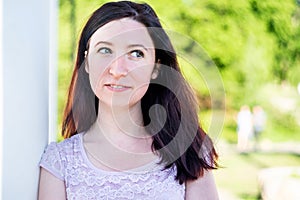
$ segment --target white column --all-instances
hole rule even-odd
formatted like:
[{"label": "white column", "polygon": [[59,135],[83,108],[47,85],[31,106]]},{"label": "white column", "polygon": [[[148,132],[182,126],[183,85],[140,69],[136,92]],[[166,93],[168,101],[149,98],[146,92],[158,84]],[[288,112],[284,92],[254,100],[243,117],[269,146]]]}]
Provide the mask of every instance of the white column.
[{"label": "white column", "polygon": [[51,9],[55,8],[56,0],[1,0],[2,11],[0,11],[2,27],[2,39],[0,43],[0,66],[0,121],[0,158],[2,158],[0,164],[0,177],[1,181],[0,198],[4,200],[22,199],[23,200],[32,200],[37,198],[37,194],[39,170],[38,163],[49,138],[48,130],[56,130],[49,126],[54,126],[55,120],[49,118],[54,116],[53,112],[56,104],[49,106],[49,102],[52,103],[56,100],[54,95],[55,85],[49,86],[49,83],[54,84],[56,70],[51,65],[57,64],[50,59],[56,58],[54,51],[56,50],[53,38],[55,24],[52,18],[57,16],[51,15]]},{"label": "white column", "polygon": [[57,82],[58,72],[57,68],[58,60],[58,48],[57,50],[58,34],[57,28],[58,22],[58,1],[60,0],[50,0],[49,3],[50,3],[49,8],[50,11],[49,16],[49,34],[50,32],[49,39],[49,93],[49,142],[57,140],[57,89],[58,89],[57,85],[58,81]]},{"label": "white column", "polygon": [[[2,36],[3,30],[3,24],[2,26],[3,20],[3,4],[2,0],[0,0],[0,178],[4,176],[2,176],[3,162],[3,122],[3,57],[2,59],[3,50],[2,46],[3,42],[2,37],[3,39],[3,34]],[[2,180],[0,180],[0,199],[2,199]]]}]

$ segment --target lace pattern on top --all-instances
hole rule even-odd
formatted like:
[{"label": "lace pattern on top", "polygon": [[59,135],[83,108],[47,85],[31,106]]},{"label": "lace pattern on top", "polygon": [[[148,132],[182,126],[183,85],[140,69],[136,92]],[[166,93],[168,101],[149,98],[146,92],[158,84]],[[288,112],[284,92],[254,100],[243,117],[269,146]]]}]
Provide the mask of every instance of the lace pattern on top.
[{"label": "lace pattern on top", "polygon": [[184,200],[185,188],[184,184],[180,185],[175,179],[176,173],[176,169],[174,168],[163,170],[163,167],[158,165],[150,171],[136,171],[115,172],[105,171],[97,168],[90,163],[86,155],[83,147],[82,138],[83,134],[81,133],[59,143],[53,142],[49,144],[44,153],[41,160],[40,165],[42,167],[64,182],[66,186],[67,200],[95,200],[102,199],[109,200],[113,199],[124,200],[135,199],[150,200],[170,200]]}]

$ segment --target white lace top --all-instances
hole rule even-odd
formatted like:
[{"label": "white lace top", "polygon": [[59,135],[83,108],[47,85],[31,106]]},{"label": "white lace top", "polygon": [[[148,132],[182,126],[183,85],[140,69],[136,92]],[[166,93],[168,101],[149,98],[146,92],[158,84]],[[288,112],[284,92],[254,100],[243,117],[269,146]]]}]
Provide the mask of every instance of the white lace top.
[{"label": "white lace top", "polygon": [[180,185],[175,179],[176,172],[175,168],[163,170],[162,166],[156,164],[149,168],[149,164],[144,169],[146,170],[139,170],[120,172],[106,171],[95,167],[89,160],[83,146],[83,133],[74,136],[59,143],[52,142],[46,149],[39,165],[48,171],[58,178],[65,182],[67,197],[68,200],[98,200],[102,199],[109,200],[113,199],[122,200],[134,199],[135,200],[183,200],[185,195],[185,184]]}]

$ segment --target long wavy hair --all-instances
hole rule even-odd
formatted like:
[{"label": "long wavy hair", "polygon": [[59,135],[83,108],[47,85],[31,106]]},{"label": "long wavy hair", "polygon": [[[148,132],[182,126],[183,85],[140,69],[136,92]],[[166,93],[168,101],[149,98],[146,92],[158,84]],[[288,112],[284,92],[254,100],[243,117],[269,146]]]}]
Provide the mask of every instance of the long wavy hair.
[{"label": "long wavy hair", "polygon": [[85,56],[85,52],[88,48],[89,40],[95,31],[109,22],[123,18],[129,18],[141,23],[148,28],[148,32],[154,43],[155,47],[155,61],[160,65],[158,77],[150,83],[148,90],[141,100],[141,106],[145,128],[153,138],[152,150],[159,153],[161,160],[166,169],[172,167],[176,166],[177,173],[176,178],[181,184],[189,180],[194,180],[203,175],[205,170],[218,168],[216,160],[218,156],[214,148],[211,140],[200,126],[197,112],[198,108],[196,100],[190,87],[185,80],[179,68],[175,51],[168,36],[164,30],[154,10],[146,3],[141,4],[128,1],[121,1],[119,2],[112,2],[104,4],[93,13],[82,30],[78,46],[76,62],[68,92],[68,99],[65,107],[62,128],[62,134],[64,138],[68,138],[78,133],[87,131],[96,120],[98,113],[98,105],[99,101],[93,92],[90,85],[89,77],[84,68]]}]

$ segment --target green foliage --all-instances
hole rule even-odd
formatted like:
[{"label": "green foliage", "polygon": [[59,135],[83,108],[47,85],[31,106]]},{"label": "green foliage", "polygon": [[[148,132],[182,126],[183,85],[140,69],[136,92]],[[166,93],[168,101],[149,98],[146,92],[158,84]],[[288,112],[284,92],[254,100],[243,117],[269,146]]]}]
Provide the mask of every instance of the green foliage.
[{"label": "green foliage", "polygon": [[[156,0],[144,0],[155,9],[164,27],[185,36],[190,39],[177,38],[173,40],[177,50],[182,55],[179,59],[184,74],[194,88],[202,109],[212,109],[212,92],[217,91],[219,109],[226,103],[227,113],[224,128],[224,135],[230,142],[235,142],[235,124],[234,115],[241,105],[248,104],[252,106],[258,104],[262,105],[268,114],[269,125],[266,135],[282,135],[294,138],[297,131],[299,132],[299,123],[296,119],[300,111],[295,107],[299,105],[299,94],[286,95],[280,84],[285,83],[291,90],[295,90],[295,86],[300,82],[300,12],[299,1],[291,0],[237,0],[200,0],[166,0],[162,1]],[[75,44],[78,39],[82,27],[93,11],[106,1],[60,0],[59,23],[59,78],[58,109],[59,117],[57,121],[61,122],[61,115],[67,94],[67,87],[69,83],[76,50]],[[282,97],[297,99],[292,113],[281,112],[276,105],[270,103],[270,99],[277,99]],[[214,81],[217,76],[222,76],[223,83],[212,87]],[[224,84],[226,95],[225,100],[222,95],[222,84]],[[208,73],[207,69],[217,66],[216,70]],[[193,63],[198,63],[196,68]]]},{"label": "green foliage", "polygon": [[273,57],[275,61],[273,69],[274,74],[278,79],[280,81],[286,80],[289,69],[290,68],[294,67],[295,61],[297,59],[299,59],[299,40],[296,38],[299,33],[299,9],[296,5],[296,1],[263,1],[253,0],[251,3],[258,18],[263,20],[267,29],[268,33],[274,36],[275,41],[277,46],[276,51]]}]

